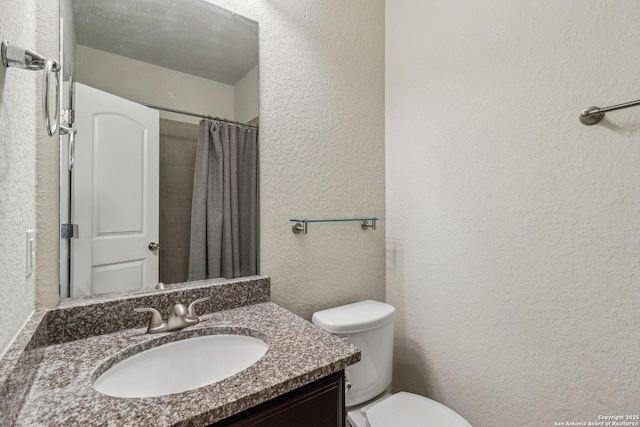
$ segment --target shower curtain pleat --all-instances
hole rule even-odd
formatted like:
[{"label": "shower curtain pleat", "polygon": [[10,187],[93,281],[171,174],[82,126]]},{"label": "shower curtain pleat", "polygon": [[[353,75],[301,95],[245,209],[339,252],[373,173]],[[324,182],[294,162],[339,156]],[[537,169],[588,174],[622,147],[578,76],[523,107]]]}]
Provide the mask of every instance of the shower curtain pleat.
[{"label": "shower curtain pleat", "polygon": [[230,278],[255,275],[257,271],[257,131],[225,123],[203,120],[200,125],[200,134],[196,154],[192,209],[190,259],[189,266],[189,280],[198,280],[221,277]]}]

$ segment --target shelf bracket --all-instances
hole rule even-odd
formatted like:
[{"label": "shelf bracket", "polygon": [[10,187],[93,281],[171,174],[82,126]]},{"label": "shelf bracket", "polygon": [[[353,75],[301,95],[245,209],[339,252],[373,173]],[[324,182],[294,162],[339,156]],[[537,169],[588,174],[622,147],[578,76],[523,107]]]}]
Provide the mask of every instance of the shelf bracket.
[{"label": "shelf bracket", "polygon": [[302,221],[300,222],[296,222],[292,227],[292,229],[293,233],[298,234],[302,233],[307,235],[308,231],[308,222],[306,221]]},{"label": "shelf bracket", "polygon": [[293,233],[298,234],[308,234],[308,223],[331,223],[354,222],[360,222],[361,229],[365,231],[369,229],[376,230],[378,221],[383,220],[385,218],[377,217],[358,217],[354,218],[344,218],[308,219],[289,219],[293,223],[292,228]]},{"label": "shelf bracket", "polygon": [[362,229],[366,231],[369,227],[370,228],[375,231],[376,229],[376,225],[377,219],[373,219],[372,218],[371,223],[370,225],[368,220],[366,220],[362,221],[361,226]]}]

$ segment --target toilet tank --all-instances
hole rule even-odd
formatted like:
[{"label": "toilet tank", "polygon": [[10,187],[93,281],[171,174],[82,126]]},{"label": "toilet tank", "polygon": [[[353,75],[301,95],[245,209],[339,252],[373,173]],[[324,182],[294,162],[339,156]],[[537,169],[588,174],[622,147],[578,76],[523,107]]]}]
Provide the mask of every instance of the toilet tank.
[{"label": "toilet tank", "polygon": [[393,348],[393,339],[394,329],[393,320],[395,308],[391,305],[371,300],[366,300],[313,313],[312,322],[327,331],[347,340],[361,350],[361,361],[346,368],[352,387],[345,395],[345,402],[347,407],[359,404],[371,399],[381,393],[390,385],[392,378]]}]

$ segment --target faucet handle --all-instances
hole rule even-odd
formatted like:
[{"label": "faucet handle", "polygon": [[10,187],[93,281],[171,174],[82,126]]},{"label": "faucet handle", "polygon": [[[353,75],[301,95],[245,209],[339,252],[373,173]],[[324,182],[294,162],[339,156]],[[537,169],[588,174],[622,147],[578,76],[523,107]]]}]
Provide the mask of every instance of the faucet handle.
[{"label": "faucet handle", "polygon": [[192,302],[188,307],[187,312],[187,318],[197,318],[195,310],[195,305],[202,302],[206,301],[210,299],[210,297],[205,297],[203,298],[197,299]]},{"label": "faucet handle", "polygon": [[160,332],[166,327],[166,324],[162,317],[161,313],[157,310],[153,308],[134,308],[134,312],[142,313],[143,312],[149,312],[152,314],[151,317],[147,332],[149,333]]}]

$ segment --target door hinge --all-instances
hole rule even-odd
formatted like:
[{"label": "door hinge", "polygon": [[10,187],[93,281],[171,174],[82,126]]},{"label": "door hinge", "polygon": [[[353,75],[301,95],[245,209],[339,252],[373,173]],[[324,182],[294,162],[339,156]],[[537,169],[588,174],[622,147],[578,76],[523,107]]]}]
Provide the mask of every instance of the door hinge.
[{"label": "door hinge", "polygon": [[77,224],[61,224],[60,236],[64,239],[69,239],[73,238],[77,239],[79,236],[79,229]]},{"label": "door hinge", "polygon": [[61,123],[65,123],[69,125],[73,125],[75,117],[74,110],[72,109],[62,109],[60,116],[60,121]]}]

